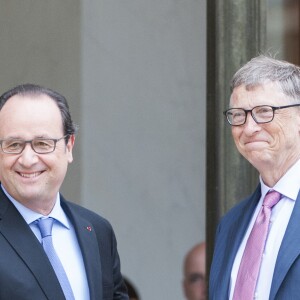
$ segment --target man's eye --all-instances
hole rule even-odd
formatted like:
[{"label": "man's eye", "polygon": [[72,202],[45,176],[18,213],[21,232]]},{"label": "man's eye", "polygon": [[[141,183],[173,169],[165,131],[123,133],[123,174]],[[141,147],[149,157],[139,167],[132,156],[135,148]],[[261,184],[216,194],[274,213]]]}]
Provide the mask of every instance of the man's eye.
[{"label": "man's eye", "polygon": [[39,141],[34,141],[34,147],[36,147],[42,149],[47,149],[52,147],[53,143],[52,141],[44,140],[37,140]]},{"label": "man's eye", "polygon": [[255,111],[256,114],[268,114],[273,113],[273,110],[269,107],[259,107],[261,108],[257,108]]},{"label": "man's eye", "polygon": [[22,147],[23,143],[20,141],[9,141],[4,144],[4,148],[11,149],[18,149]]},{"label": "man's eye", "polygon": [[240,120],[243,120],[245,117],[245,113],[242,111],[236,111],[238,112],[233,112],[232,115],[231,119],[234,120],[238,120],[236,121]]},{"label": "man's eye", "polygon": [[234,118],[239,117],[245,115],[243,113],[239,112],[235,113],[232,114]]},{"label": "man's eye", "polygon": [[200,282],[204,282],[205,278],[204,278],[203,274],[197,273],[193,274],[192,273],[189,277],[189,282],[191,283]]}]

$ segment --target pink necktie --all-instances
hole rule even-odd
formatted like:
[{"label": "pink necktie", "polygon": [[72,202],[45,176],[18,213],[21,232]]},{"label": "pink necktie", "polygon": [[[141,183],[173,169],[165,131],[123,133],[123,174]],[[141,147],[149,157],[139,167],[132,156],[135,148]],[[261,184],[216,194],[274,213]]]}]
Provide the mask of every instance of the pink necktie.
[{"label": "pink necktie", "polygon": [[264,251],[265,242],[267,237],[272,207],[277,204],[281,197],[281,194],[275,191],[271,191],[267,193],[264,199],[262,207],[258,215],[249,237],[247,241],[246,245],[241,262],[238,273],[233,297],[233,300],[252,300],[254,297],[255,289],[260,267],[262,255]]}]

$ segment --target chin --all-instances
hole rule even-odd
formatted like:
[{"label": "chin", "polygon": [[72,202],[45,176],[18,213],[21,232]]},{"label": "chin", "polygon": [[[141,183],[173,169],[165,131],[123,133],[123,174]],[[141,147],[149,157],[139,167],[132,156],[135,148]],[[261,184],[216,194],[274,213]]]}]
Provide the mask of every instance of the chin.
[{"label": "chin", "polygon": [[261,157],[256,157],[248,160],[252,166],[253,166],[259,171],[261,170],[259,169],[264,169],[268,166],[269,166],[273,167],[276,163],[276,160],[273,159],[269,157],[264,157],[266,158],[259,156]]},{"label": "chin", "polygon": [[20,196],[21,199],[28,199],[32,201],[36,199],[41,199],[45,191],[43,193],[43,189],[37,187],[37,188],[30,186],[32,187],[27,187],[19,189],[17,191]]}]

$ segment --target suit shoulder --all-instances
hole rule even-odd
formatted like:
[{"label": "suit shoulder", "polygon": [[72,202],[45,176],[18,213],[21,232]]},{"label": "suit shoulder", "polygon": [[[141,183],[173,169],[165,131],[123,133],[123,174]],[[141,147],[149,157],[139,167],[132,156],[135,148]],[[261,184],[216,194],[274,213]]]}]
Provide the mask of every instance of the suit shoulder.
[{"label": "suit shoulder", "polygon": [[247,211],[251,209],[252,211],[257,204],[260,197],[260,190],[256,189],[255,192],[246,198],[242,200],[242,201],[235,205],[222,217],[221,222],[228,221],[226,220],[230,220],[233,218],[235,219],[237,215],[238,215]]},{"label": "suit shoulder", "polygon": [[62,203],[61,204],[63,208],[74,212],[90,222],[94,225],[94,226],[98,224],[107,228],[111,230],[113,228],[108,220],[97,213],[89,209],[75,203],[62,199]]}]

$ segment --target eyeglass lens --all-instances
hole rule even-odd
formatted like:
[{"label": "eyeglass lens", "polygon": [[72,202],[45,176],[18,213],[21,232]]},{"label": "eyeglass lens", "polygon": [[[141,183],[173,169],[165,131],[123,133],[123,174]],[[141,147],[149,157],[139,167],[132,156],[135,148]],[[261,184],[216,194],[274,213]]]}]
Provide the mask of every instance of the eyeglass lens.
[{"label": "eyeglass lens", "polygon": [[247,113],[250,112],[254,120],[259,123],[265,123],[269,122],[273,119],[274,113],[272,107],[268,106],[259,106],[255,107],[251,110],[247,110],[236,108],[238,109],[230,109],[226,112],[226,116],[230,124],[235,125],[240,125],[245,123],[247,117]]},{"label": "eyeglass lens", "polygon": [[2,141],[2,150],[7,153],[21,153],[25,147],[26,143],[30,143],[33,150],[38,153],[48,153],[54,151],[56,141],[52,139],[35,139],[31,141],[29,141],[10,139],[12,140],[6,140]]}]

